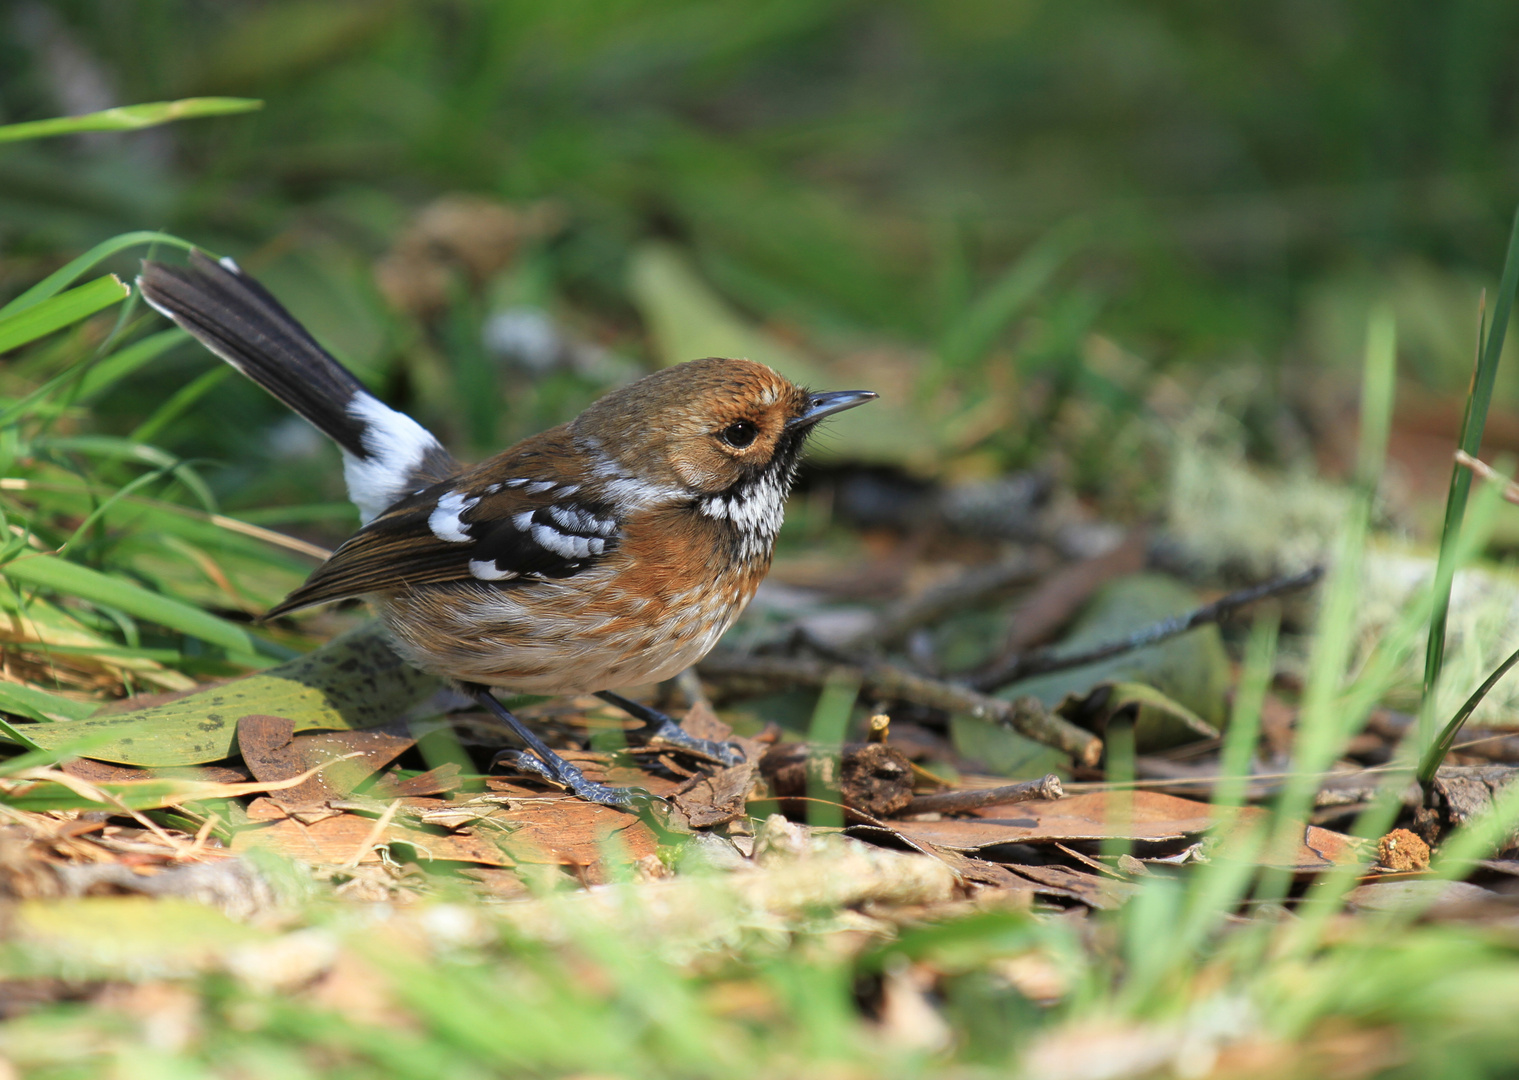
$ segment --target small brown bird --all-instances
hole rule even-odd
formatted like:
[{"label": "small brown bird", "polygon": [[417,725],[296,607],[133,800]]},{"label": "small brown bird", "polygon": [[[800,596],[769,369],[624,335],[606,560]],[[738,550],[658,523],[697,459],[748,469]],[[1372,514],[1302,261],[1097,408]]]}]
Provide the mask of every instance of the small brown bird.
[{"label": "small brown bird", "polygon": [[364,525],[266,618],[324,602],[362,595],[375,606],[403,656],[422,669],[452,679],[509,725],[538,757],[513,753],[514,763],[593,801],[628,808],[647,795],[590,782],[499,703],[490,687],[542,694],[593,692],[645,722],[645,732],[732,763],[736,749],[687,736],[670,718],[611,692],[616,688],[671,678],[703,657],[748,603],[768,568],[802,445],[819,420],[877,397],[870,391],[804,391],[765,365],[737,359],[701,359],[660,371],[604,396],[569,423],[530,437],[477,466],[462,466],[419,423],[372,397],[266,290],[232,263],[193,252],[188,269],[147,261],[137,284],[146,301],[337,442],[342,451],[349,495]]}]

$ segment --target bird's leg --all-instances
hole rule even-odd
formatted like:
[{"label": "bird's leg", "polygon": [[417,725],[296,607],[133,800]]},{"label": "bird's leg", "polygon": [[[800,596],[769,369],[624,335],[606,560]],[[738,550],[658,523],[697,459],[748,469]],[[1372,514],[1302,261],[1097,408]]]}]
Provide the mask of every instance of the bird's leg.
[{"label": "bird's leg", "polygon": [[688,733],[670,717],[661,712],[609,691],[602,691],[594,695],[644,722],[645,727],[638,732],[647,741],[657,738],[674,746],[717,761],[726,766],[733,766],[745,761],[744,752],[734,744],[699,738]]},{"label": "bird's leg", "polygon": [[505,759],[528,772],[564,787],[576,796],[590,802],[636,812],[656,799],[651,793],[637,787],[615,787],[588,780],[578,767],[563,759],[523,723],[501,704],[488,686],[464,682],[463,689],[477,702],[509,726],[536,756],[512,750],[502,751],[491,764]]}]

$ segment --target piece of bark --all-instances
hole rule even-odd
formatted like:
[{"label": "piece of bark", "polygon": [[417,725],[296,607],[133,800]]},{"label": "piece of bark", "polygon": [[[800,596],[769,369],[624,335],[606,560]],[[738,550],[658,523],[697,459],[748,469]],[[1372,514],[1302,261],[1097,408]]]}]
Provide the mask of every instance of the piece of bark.
[{"label": "piece of bark", "polygon": [[910,761],[888,744],[874,743],[846,744],[838,756],[803,743],[783,743],[769,749],[759,763],[759,768],[776,796],[784,800],[803,798],[821,791],[837,791],[844,807],[884,818],[901,810],[912,800],[913,775]]}]

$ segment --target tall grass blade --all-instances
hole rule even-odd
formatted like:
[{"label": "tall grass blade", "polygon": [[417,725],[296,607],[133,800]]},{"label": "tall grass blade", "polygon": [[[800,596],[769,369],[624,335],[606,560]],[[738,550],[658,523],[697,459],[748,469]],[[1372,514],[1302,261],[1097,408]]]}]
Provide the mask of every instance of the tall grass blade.
[{"label": "tall grass blade", "polygon": [[23,311],[8,315],[0,312],[0,354],[19,347],[86,318],[126,298],[132,290],[114,275],[106,275],[86,285],[72,289]]},{"label": "tall grass blade", "polygon": [[205,97],[118,107],[78,116],[64,117],[0,126],[0,143],[11,142],[89,132],[134,130],[190,118],[246,112],[262,108],[263,102],[257,99]]},{"label": "tall grass blade", "polygon": [[1485,697],[1519,660],[1519,651],[1515,651],[1499,665],[1467,700],[1452,718],[1436,739],[1432,742],[1421,760],[1417,776],[1421,788],[1428,789],[1433,782],[1439,768],[1465,722]]},{"label": "tall grass blade", "polygon": [[[1443,663],[1446,627],[1455,563],[1455,542],[1461,529],[1471,484],[1471,472],[1459,465],[1453,465],[1435,577],[1436,589],[1426,651],[1420,726],[1421,738],[1428,738],[1433,721],[1434,691]],[[1490,330],[1481,346],[1463,418],[1459,440],[1459,448],[1475,458],[1479,455],[1497,369],[1516,292],[1519,288],[1519,210],[1516,210]]]},{"label": "tall grass blade", "polygon": [[56,295],[98,263],[127,248],[161,243],[187,250],[193,249],[195,245],[171,234],[153,231],[135,231],[118,235],[102,242],[69,262],[12,300],[0,310],[0,318],[14,315]]},{"label": "tall grass blade", "polygon": [[190,605],[158,594],[135,584],[51,555],[39,554],[20,557],[0,567],[0,574],[18,583],[37,586],[115,608],[134,616],[170,628],[241,654],[256,652],[255,642],[242,628]]}]

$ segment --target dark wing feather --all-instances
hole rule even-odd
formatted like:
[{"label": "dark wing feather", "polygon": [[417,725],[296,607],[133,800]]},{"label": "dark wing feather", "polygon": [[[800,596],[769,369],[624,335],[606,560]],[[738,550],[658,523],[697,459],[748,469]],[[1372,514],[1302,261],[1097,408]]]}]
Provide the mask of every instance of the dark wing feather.
[{"label": "dark wing feather", "polygon": [[451,481],[435,485],[396,504],[344,543],[305,583],[265,616],[272,617],[328,601],[458,580],[474,580],[506,586],[516,582],[561,579],[585,571],[618,546],[618,522],[610,505],[588,497],[575,485],[515,476],[500,458]]}]

